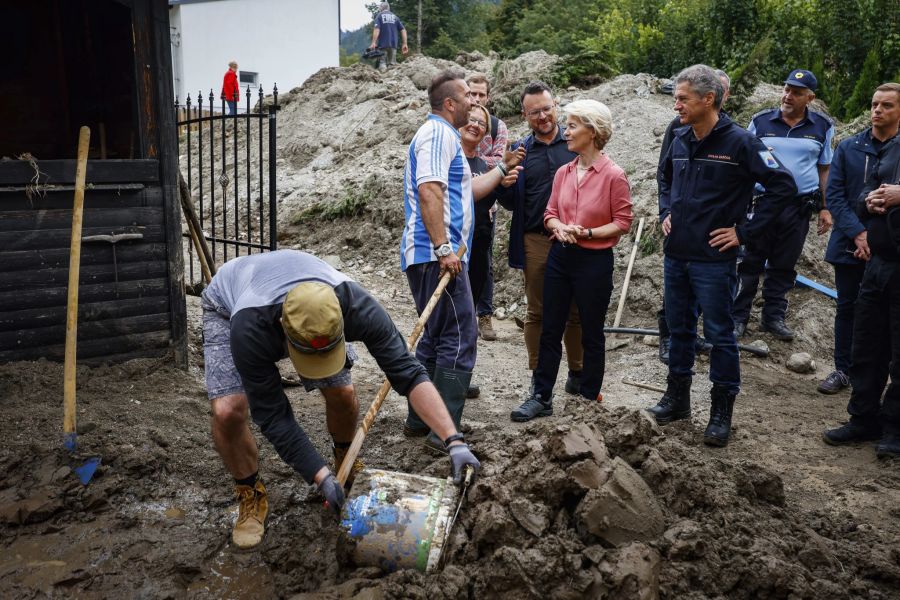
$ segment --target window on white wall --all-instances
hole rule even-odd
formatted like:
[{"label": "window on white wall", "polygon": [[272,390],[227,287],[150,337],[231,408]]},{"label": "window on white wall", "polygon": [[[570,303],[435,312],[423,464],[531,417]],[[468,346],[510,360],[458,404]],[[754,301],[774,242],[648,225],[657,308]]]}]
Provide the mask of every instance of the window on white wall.
[{"label": "window on white wall", "polygon": [[255,72],[240,70],[239,73],[239,82],[242,87],[249,85],[254,88],[259,85],[259,73]]}]

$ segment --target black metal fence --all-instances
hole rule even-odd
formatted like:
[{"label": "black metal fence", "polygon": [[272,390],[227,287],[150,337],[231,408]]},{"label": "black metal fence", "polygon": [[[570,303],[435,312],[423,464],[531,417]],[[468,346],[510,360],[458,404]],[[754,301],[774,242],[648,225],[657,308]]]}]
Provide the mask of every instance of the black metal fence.
[{"label": "black metal fence", "polygon": [[[185,177],[197,211],[202,232],[209,245],[214,263],[219,265],[236,256],[277,249],[276,165],[278,90],[274,85],[270,103],[266,104],[262,86],[258,88],[254,104],[252,90],[248,85],[244,99],[246,110],[239,115],[221,97],[220,112],[215,112],[215,97],[211,89],[206,103],[201,92],[194,102],[189,94],[182,106],[176,97],[175,106],[178,117],[178,150],[181,169]],[[195,263],[195,249],[189,235],[185,234],[188,240],[187,247],[189,285],[195,286],[201,277],[199,263]]]}]

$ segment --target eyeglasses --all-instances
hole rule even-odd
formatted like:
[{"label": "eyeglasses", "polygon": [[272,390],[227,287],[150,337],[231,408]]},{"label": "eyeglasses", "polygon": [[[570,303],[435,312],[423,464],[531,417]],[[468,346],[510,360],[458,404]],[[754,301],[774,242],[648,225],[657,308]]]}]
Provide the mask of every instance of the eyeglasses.
[{"label": "eyeglasses", "polygon": [[485,122],[474,118],[469,117],[468,122],[470,125],[474,125],[479,127],[482,129],[486,130],[487,126]]},{"label": "eyeglasses", "polygon": [[550,105],[537,109],[535,109],[525,112],[526,118],[534,118],[538,117],[543,113],[549,115],[555,109],[555,105]]}]

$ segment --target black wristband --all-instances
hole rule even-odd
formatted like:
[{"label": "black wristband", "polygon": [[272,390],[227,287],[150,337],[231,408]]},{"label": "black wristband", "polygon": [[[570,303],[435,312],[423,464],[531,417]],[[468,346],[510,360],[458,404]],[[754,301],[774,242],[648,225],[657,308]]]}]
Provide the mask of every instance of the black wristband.
[{"label": "black wristband", "polygon": [[451,442],[458,441],[464,441],[464,434],[460,432],[451,435],[444,440],[444,445],[449,446]]},{"label": "black wristband", "polygon": [[590,239],[592,239],[592,228],[589,228],[587,237]]}]

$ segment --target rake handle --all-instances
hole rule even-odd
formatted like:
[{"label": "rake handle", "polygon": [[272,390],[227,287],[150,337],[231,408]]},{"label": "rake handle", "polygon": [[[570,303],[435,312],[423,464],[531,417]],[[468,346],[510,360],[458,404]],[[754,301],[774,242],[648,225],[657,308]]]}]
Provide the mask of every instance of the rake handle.
[{"label": "rake handle", "polygon": [[[373,424],[376,416],[391,387],[389,380],[386,378],[382,384],[374,400],[368,409],[359,427],[338,471],[337,478],[341,486],[345,485],[353,465],[358,455],[366,435]],[[419,317],[407,341],[408,349],[412,350],[421,334],[427,321],[445,289],[451,280],[451,276],[448,271],[441,278],[434,292]],[[465,244],[461,243],[456,255],[461,258],[466,252]]]}]

